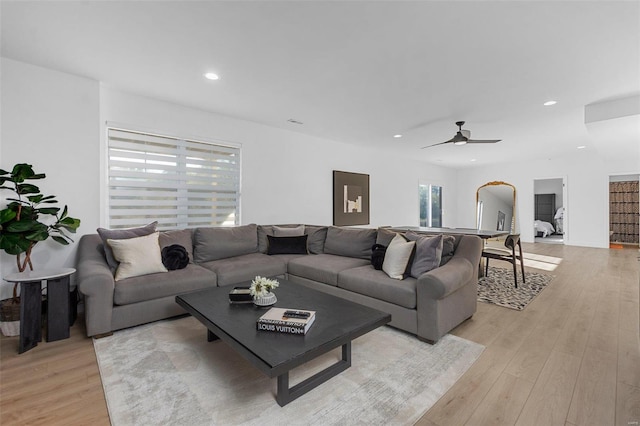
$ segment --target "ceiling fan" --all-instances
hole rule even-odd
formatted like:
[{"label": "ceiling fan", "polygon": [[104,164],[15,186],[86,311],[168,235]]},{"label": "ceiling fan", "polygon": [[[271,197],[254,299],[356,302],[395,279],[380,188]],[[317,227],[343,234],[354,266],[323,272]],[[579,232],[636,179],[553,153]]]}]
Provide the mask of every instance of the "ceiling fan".
[{"label": "ceiling fan", "polygon": [[459,121],[454,123],[460,128],[453,138],[447,141],[427,146],[420,148],[422,149],[445,144],[452,143],[455,145],[464,145],[468,143],[496,143],[502,140],[481,140],[471,139],[471,135],[470,131],[461,129],[465,122],[466,121]]}]

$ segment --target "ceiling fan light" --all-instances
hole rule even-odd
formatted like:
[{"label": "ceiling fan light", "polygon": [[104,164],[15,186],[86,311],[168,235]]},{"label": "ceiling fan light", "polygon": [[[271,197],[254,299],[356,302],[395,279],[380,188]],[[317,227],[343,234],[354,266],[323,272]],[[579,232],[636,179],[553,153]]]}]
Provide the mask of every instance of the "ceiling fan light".
[{"label": "ceiling fan light", "polygon": [[467,141],[465,140],[460,140],[462,141],[457,141],[453,142],[455,146],[456,145],[463,145],[467,144]]}]

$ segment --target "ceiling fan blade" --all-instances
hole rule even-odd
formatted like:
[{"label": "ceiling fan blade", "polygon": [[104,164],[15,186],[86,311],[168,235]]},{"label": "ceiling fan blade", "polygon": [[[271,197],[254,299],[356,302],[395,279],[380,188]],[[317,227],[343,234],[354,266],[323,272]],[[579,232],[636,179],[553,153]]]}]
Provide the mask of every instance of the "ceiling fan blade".
[{"label": "ceiling fan blade", "polygon": [[452,142],[450,141],[444,141],[446,142],[437,143],[432,145],[421,147],[421,149],[429,148],[432,147],[445,144]]},{"label": "ceiling fan blade", "polygon": [[496,143],[502,141],[500,140],[474,140],[470,139],[466,141],[468,142],[466,143]]},{"label": "ceiling fan blade", "polygon": [[444,142],[439,143],[432,145],[427,146],[420,148],[422,149],[439,145],[450,143],[455,143],[459,142],[468,141],[468,138],[464,136],[461,132],[457,132],[455,136],[449,140]]}]

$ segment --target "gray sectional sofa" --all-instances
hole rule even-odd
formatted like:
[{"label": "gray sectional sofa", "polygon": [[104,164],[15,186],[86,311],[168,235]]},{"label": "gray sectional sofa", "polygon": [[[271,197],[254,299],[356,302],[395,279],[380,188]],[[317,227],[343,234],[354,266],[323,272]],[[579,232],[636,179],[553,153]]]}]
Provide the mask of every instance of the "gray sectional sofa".
[{"label": "gray sectional sofa", "polygon": [[304,225],[307,254],[270,254],[270,236],[300,229],[300,225],[249,225],[234,227],[214,227],[162,232],[159,239],[160,248],[177,243],[187,248],[191,261],[186,268],[114,281],[114,271],[106,261],[103,241],[98,234],[84,235],[79,242],[76,270],[78,288],[84,299],[87,336],[99,336],[116,330],[183,314],[182,308],[175,303],[175,295],[214,286],[228,286],[249,281],[256,276],[283,277],[296,284],[310,287],[390,313],[393,317],[390,325],[417,335],[422,340],[434,342],[476,312],[477,275],[482,247],[482,241],[476,236],[449,237],[450,249],[443,254],[440,266],[415,278],[393,279],[371,265],[371,248],[376,242],[387,245],[394,234],[386,229],[345,228]]}]

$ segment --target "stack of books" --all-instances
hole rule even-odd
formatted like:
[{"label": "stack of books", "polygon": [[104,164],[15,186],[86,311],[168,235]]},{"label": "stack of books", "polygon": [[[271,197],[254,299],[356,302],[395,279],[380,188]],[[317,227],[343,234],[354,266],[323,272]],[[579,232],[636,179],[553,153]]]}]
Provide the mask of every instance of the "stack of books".
[{"label": "stack of books", "polygon": [[301,335],[305,335],[315,320],[315,311],[302,310],[282,308],[272,308],[263,315],[257,320],[257,329],[263,331],[267,331],[284,333]]}]

